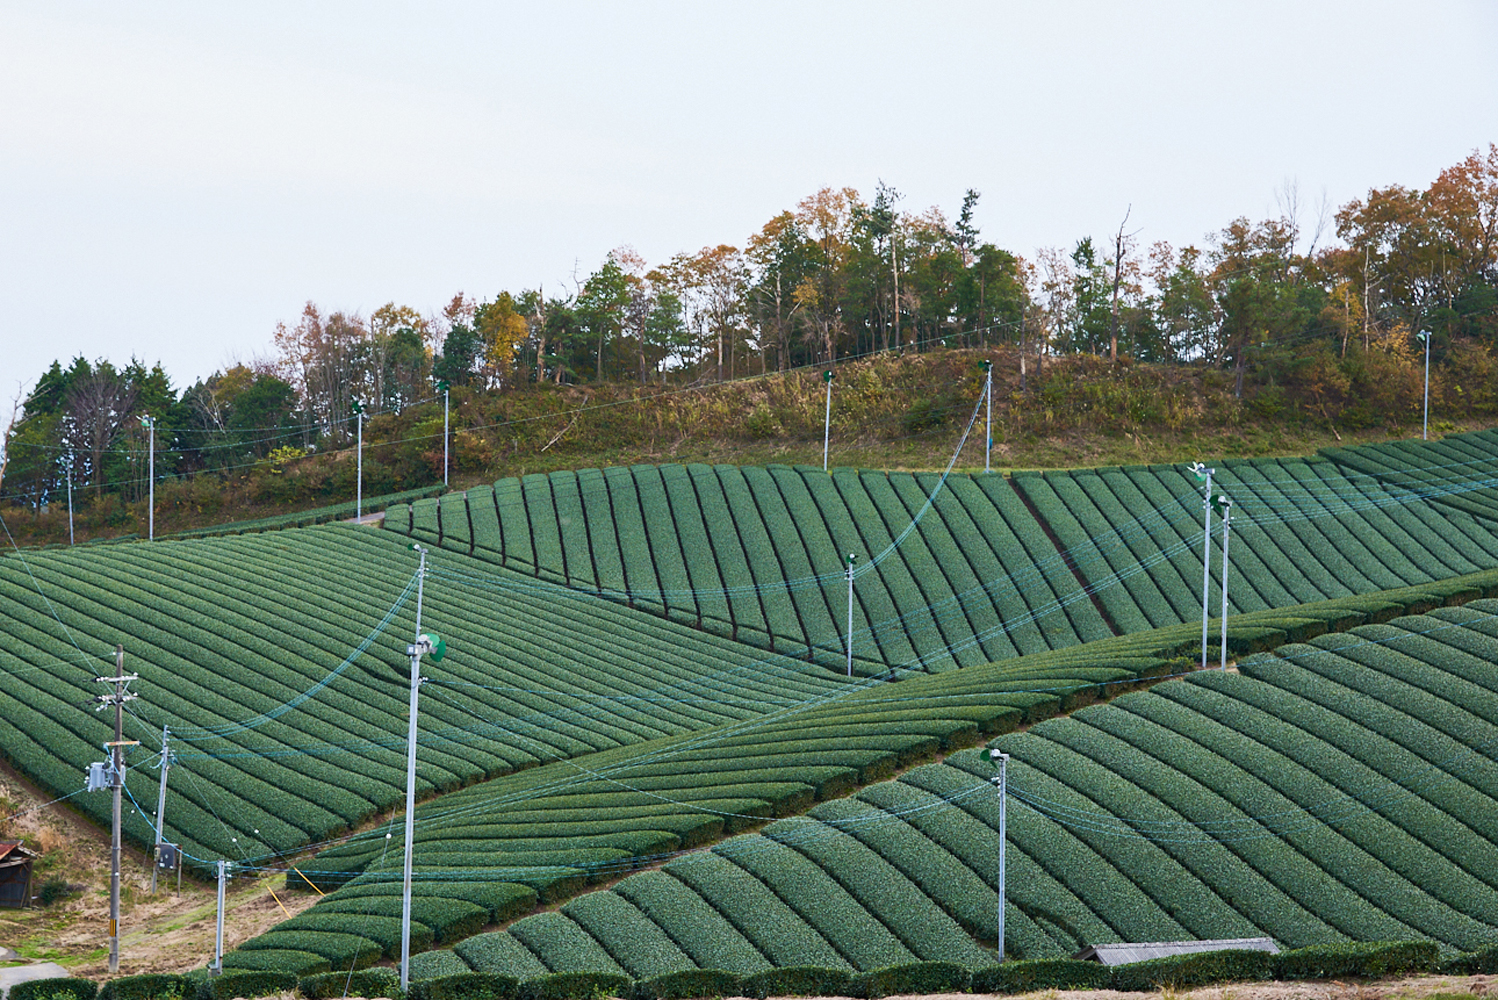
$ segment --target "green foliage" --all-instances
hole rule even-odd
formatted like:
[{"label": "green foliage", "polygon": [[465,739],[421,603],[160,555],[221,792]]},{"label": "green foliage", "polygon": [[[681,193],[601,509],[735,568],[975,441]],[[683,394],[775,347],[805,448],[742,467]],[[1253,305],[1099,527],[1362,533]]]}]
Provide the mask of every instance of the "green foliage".
[{"label": "green foliage", "polygon": [[559,972],[531,978],[520,984],[518,1000],[601,1000],[606,997],[630,997],[634,983],[625,975],[599,972]]},{"label": "green foliage", "polygon": [[1498,943],[1475,951],[1457,954],[1443,962],[1439,970],[1444,973],[1469,975],[1478,974],[1490,974],[1498,971]]},{"label": "green foliage", "polygon": [[1182,989],[1222,982],[1263,980],[1273,978],[1277,970],[1276,956],[1268,952],[1248,949],[1227,949],[1164,957],[1116,966],[1111,969],[1111,985],[1113,989],[1128,992],[1145,992],[1163,988]]},{"label": "green foliage", "polygon": [[853,978],[850,984],[850,995],[872,999],[898,994],[921,994],[967,992],[971,981],[971,973],[966,967],[948,962],[932,962],[928,961],[892,966],[867,972]]},{"label": "green foliage", "polygon": [[769,969],[746,976],[740,980],[739,988],[744,996],[761,999],[774,996],[825,996],[852,995],[852,974],[845,969],[800,966]]},{"label": "green foliage", "polygon": [[1099,963],[1069,959],[1035,959],[1009,962],[973,971],[971,982],[971,992],[986,994],[1015,994],[1050,990],[1105,989],[1110,987],[1112,982],[1111,969]]},{"label": "green foliage", "polygon": [[94,981],[84,978],[58,977],[25,981],[12,985],[8,991],[9,1000],[94,1000],[99,988]]},{"label": "green foliage", "polygon": [[[410,956],[409,974],[411,980],[433,979],[472,971],[467,963],[452,950],[434,950]],[[470,938],[465,944],[474,940]]]},{"label": "green foliage", "polygon": [[694,998],[715,998],[739,995],[740,978],[733,973],[712,969],[688,969],[637,981],[634,987],[634,1000],[690,1000]]},{"label": "green foliage", "polygon": [[97,1000],[192,1000],[196,995],[197,985],[186,976],[165,974],[146,974],[121,977],[108,981],[100,988]]},{"label": "green foliage", "polygon": [[[276,930],[251,940],[238,950],[248,951],[265,950],[307,952],[320,956],[329,962],[333,968],[360,969],[371,965],[381,957],[384,950],[379,943],[353,933],[312,930],[298,930],[292,931]],[[225,959],[226,969],[230,963],[227,955]]]},{"label": "green foliage", "polygon": [[42,906],[49,906],[72,895],[74,891],[72,884],[64,877],[60,875],[53,875],[45,880],[40,887],[38,898]]},{"label": "green foliage", "polygon": [[1395,941],[1391,942],[1347,942],[1310,947],[1284,952],[1276,957],[1275,973],[1280,979],[1320,979],[1354,977],[1373,978],[1435,969],[1439,964],[1439,947],[1432,941]]},{"label": "green foliage", "polygon": [[518,994],[520,983],[515,977],[487,973],[469,972],[416,981],[411,984],[408,1000],[513,1000]]},{"label": "green foliage", "polygon": [[298,976],[291,972],[259,971],[227,972],[223,975],[202,980],[196,984],[196,1000],[233,1000],[240,997],[265,997],[295,990],[299,981]]},{"label": "green foliage", "polygon": [[224,971],[280,971],[293,973],[302,976],[310,976],[328,972],[330,967],[328,958],[307,952],[268,948],[251,950],[243,949],[230,952],[224,956]]},{"label": "green foliage", "polygon": [[301,977],[298,983],[299,992],[309,1000],[335,1000],[344,996],[371,998],[396,998],[399,994],[400,973],[394,969],[378,967],[351,972],[336,971]]}]

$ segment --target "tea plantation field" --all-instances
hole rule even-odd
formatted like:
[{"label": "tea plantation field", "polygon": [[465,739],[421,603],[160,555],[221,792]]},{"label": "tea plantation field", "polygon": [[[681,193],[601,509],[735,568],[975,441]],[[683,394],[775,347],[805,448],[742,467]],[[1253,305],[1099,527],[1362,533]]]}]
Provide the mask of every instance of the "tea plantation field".
[{"label": "tea plantation field", "polygon": [[[846,651],[846,556],[857,554],[853,623],[856,653],[879,663],[933,671],[967,666],[1199,619],[1201,605],[1202,487],[1183,466],[1142,466],[1000,476],[915,474],[810,468],[667,465],[533,475],[391,509],[386,527],[538,577],[600,595],[769,650],[835,665]],[[1231,460],[1221,463],[1213,487],[1233,500],[1229,613],[1277,608],[1444,579],[1498,565],[1497,495],[1498,435],[1482,431],[1441,441],[1351,449],[1303,460]],[[1487,456],[1453,465],[1453,457]]]},{"label": "tea plantation field", "polygon": [[[0,667],[12,684],[0,707],[0,751],[11,764],[56,796],[75,793],[88,762],[102,759],[114,720],[89,709],[113,670],[113,646],[124,643],[126,671],[138,673],[125,734],[141,743],[127,758],[127,788],[134,803],[154,806],[162,725],[169,727],[176,760],[167,807],[167,835],[202,863],[269,856],[321,841],[403,802],[409,666],[404,650],[413,633],[416,554],[394,533],[346,526],[324,526],[226,538],[57,549],[0,559]],[[448,695],[423,706],[419,782],[424,796],[545,762],[740,720],[834,692],[846,683],[838,675],[614,604],[580,599],[481,563],[475,581],[463,581],[466,557],[442,552],[434,560],[450,577],[426,581],[423,627],[445,636],[454,653],[431,673]],[[109,795],[77,794],[70,801],[103,825],[109,822]],[[139,846],[155,836],[141,809],[127,809],[126,834]]]},{"label": "tea plantation field", "polygon": [[[327,894],[316,906],[230,955],[231,968],[297,970],[364,965],[398,955],[401,851],[389,837],[404,795],[408,659],[418,593],[412,539],[431,546],[421,626],[446,638],[449,656],[423,665],[417,837],[416,947],[420,974],[610,972],[640,980],[693,968],[744,974],[796,965],[859,972],[922,959],[975,967],[991,963],[996,852],[985,740],[1013,754],[1008,951],[1030,957],[1061,955],[1099,941],[1271,935],[1287,946],[1351,939],[1425,938],[1462,950],[1495,940],[1493,748],[1497,607],[1477,599],[1498,597],[1498,434],[1329,451],[1309,459],[1221,461],[1214,484],[1233,498],[1228,635],[1238,672],[1189,674],[1200,651],[1201,487],[1179,466],[983,476],[689,465],[552,473],[391,507],[384,530],[333,524],[231,536],[45,550],[0,557],[0,668],[13,683],[0,705],[0,755],[33,781],[107,825],[109,795],[79,792],[85,766],[104,758],[113,720],[91,710],[122,642],[137,699],[128,704],[127,838],[150,844],[163,726],[175,753],[163,829],[199,867],[225,859]],[[851,638],[845,557],[857,554]]]},{"label": "tea plantation field", "polygon": [[[1343,940],[1430,939],[1451,950],[1474,950],[1498,938],[1498,677],[1498,601],[1481,601],[1287,645],[1242,661],[1239,673],[1201,672],[999,737],[992,744],[1011,754],[1006,948],[1012,957],[1062,956],[1092,942],[1271,936],[1287,948]],[[659,867],[413,961],[414,975],[444,975],[471,970],[525,978],[548,972],[593,970],[643,979],[699,967],[747,975],[770,968],[808,966],[859,971],[922,960],[988,966],[998,901],[995,768],[983,751],[965,750],[706,849],[675,857]],[[358,902],[387,897],[373,880],[340,911],[339,931],[357,939],[367,959],[382,951],[381,926]],[[290,961],[295,945],[315,950],[332,921],[267,934],[238,955],[254,963],[257,947]]]}]

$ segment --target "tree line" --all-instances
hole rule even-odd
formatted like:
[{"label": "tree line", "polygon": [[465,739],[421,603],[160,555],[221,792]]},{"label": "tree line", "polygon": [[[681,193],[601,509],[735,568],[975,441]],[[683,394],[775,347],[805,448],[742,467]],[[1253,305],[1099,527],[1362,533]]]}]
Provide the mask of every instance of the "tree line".
[{"label": "tree line", "polygon": [[507,392],[538,385],[603,383],[702,384],[892,352],[1003,345],[1018,349],[1020,364],[1042,378],[1049,358],[1087,354],[1111,362],[1206,366],[1230,373],[1238,398],[1248,390],[1267,413],[1285,393],[1329,421],[1377,421],[1395,385],[1407,388],[1423,347],[1415,335],[1428,333],[1433,363],[1473,405],[1498,407],[1498,368],[1490,359],[1498,331],[1498,143],[1445,169],[1423,190],[1391,184],[1336,208],[1304,205],[1293,185],[1281,189],[1271,218],[1236,218],[1195,245],[1141,244],[1126,212],[1115,232],[1024,257],[984,239],[975,222],[980,192],[967,190],[952,220],[941,208],[904,212],[900,192],[881,182],[870,199],[851,188],[823,188],[771,218],[739,246],[720,243],[652,265],[628,246],[614,250],[590,273],[554,290],[516,288],[479,301],[459,292],[438,314],[390,303],[365,316],[308,304],[294,323],[276,325],[272,355],[213,374],[178,394],[160,365],[56,362],[38,379],[10,441],[5,494],[45,505],[66,485],[134,498],[144,490],[144,413],[155,421],[160,473],[227,472],[270,459],[344,446],[353,438],[355,410],[396,412],[434,398],[436,383],[477,392]]}]

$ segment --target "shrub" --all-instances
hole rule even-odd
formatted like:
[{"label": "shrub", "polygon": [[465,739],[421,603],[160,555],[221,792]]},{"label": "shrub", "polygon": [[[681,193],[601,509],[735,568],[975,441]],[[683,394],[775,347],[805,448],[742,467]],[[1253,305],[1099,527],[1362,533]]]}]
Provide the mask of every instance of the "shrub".
[{"label": "shrub", "polygon": [[25,981],[11,986],[8,995],[12,1000],[94,1000],[98,990],[97,985],[91,980],[83,978],[67,978],[60,977]]},{"label": "shrub", "polygon": [[1099,963],[1069,959],[1041,960],[1014,961],[976,971],[972,977],[971,988],[974,993],[995,994],[1023,993],[1051,989],[1103,989],[1111,986],[1111,969]]},{"label": "shrub", "polygon": [[845,995],[850,992],[852,975],[845,970],[819,967],[787,967],[767,970],[744,977],[739,984],[740,991],[745,997],[761,998],[772,996],[826,996]]},{"label": "shrub", "polygon": [[635,1000],[685,1000],[693,998],[734,996],[739,987],[739,977],[726,971],[713,969],[693,969],[661,975],[635,983],[634,994]]},{"label": "shrub", "polygon": [[1313,946],[1286,952],[1277,956],[1276,973],[1280,979],[1317,979],[1355,976],[1376,977],[1397,973],[1435,969],[1439,963],[1439,948],[1434,942],[1344,942],[1328,945]]},{"label": "shrub", "polygon": [[248,998],[264,997],[295,990],[298,985],[298,977],[292,973],[281,971],[244,971],[240,972],[228,972],[223,975],[203,980],[197,984],[197,1000],[232,1000],[243,997]]},{"label": "shrub", "polygon": [[456,974],[411,983],[409,1000],[512,1000],[517,995],[519,983],[514,977],[494,974],[469,972]]},{"label": "shrub", "polygon": [[391,998],[399,995],[399,972],[390,968],[370,968],[351,973],[342,971],[328,972],[301,978],[298,983],[298,989],[308,1000],[322,1000],[345,997]]},{"label": "shrub", "polygon": [[942,962],[917,962],[870,971],[854,978],[850,985],[853,996],[873,999],[898,994],[924,994],[968,991],[971,980],[970,970],[954,963]]},{"label": "shrub", "polygon": [[1276,972],[1276,956],[1269,952],[1247,949],[1225,949],[1158,958],[1117,966],[1112,969],[1112,988],[1121,991],[1145,992],[1164,987],[1177,988],[1198,986],[1221,982],[1270,979]]},{"label": "shrub", "polygon": [[280,949],[266,949],[246,950],[240,949],[224,956],[225,971],[276,971],[293,973],[299,976],[310,976],[330,971],[330,964],[327,958],[309,952]]},{"label": "shrub", "polygon": [[44,906],[49,906],[74,894],[73,885],[65,878],[54,875],[46,880],[42,885],[39,892],[39,901]]},{"label": "shrub", "polygon": [[631,995],[633,983],[627,976],[610,973],[586,972],[568,973],[564,972],[544,975],[529,979],[520,985],[519,994],[520,1000],[596,1000],[603,997],[627,997]]},{"label": "shrub", "polygon": [[146,974],[118,978],[104,984],[98,994],[98,1000],[191,1000],[196,994],[195,984],[184,975]]},{"label": "shrub", "polygon": [[1498,945],[1492,945],[1475,951],[1459,954],[1441,964],[1440,971],[1449,974],[1488,974],[1498,972]]}]

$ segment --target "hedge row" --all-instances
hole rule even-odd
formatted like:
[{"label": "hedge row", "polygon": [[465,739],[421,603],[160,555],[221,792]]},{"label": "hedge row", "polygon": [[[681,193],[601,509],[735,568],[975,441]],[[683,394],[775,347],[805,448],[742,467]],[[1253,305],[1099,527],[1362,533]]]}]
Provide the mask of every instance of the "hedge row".
[{"label": "hedge row", "polygon": [[448,487],[440,484],[364,499],[361,505],[353,501],[286,514],[180,531],[162,537],[168,539],[188,539],[252,533],[310,526],[354,517],[360,509],[365,513],[374,513],[444,493]]},{"label": "hedge row", "polygon": [[971,665],[1073,645],[1112,634],[1042,531],[1003,477],[950,476],[944,485],[934,476],[774,465],[763,468],[693,464],[530,475],[471,490],[456,502],[422,502],[390,515],[386,526],[580,590],[600,592],[722,635],[833,665],[842,661],[846,611],[840,569],[849,551],[866,558],[883,551],[921,513],[916,529],[890,557],[861,576],[855,596],[854,626],[867,645],[855,651],[869,666],[917,663],[935,669]]},{"label": "hedge row", "polygon": [[[1453,975],[1492,972],[1498,946],[1440,961],[1439,950],[1432,942],[1343,942],[1274,954],[1255,950],[1224,950],[1193,953],[1111,967],[1069,959],[1012,961],[975,969],[945,962],[910,962],[854,975],[843,969],[808,966],[776,968],[742,976],[716,969],[692,968],[639,980],[611,972],[542,973],[525,979],[480,972],[464,972],[413,980],[407,1000],[587,1000],[607,996],[647,1000],[685,1000],[698,997],[845,996],[874,999],[891,995],[960,992],[1013,994],[1060,989],[1111,989],[1136,992],[1185,988],[1235,981],[1379,978],[1440,969]],[[97,986],[91,979],[36,979],[11,987],[10,1000],[224,1000],[271,995],[297,989],[310,1000],[331,1000],[338,997],[398,997],[399,973],[390,967],[351,972],[330,972],[300,977],[282,972],[227,972],[219,977],[163,975],[127,976]]]},{"label": "hedge row", "polygon": [[[143,677],[136,689],[179,736],[176,749],[196,780],[174,785],[168,803],[168,834],[193,858],[223,857],[233,844],[276,853],[330,836],[400,802],[404,791],[404,760],[394,733],[403,733],[407,696],[401,672],[377,665],[402,661],[409,608],[358,663],[318,688],[375,623],[370,608],[384,608],[409,580],[413,557],[391,534],[332,527],[310,531],[38,553],[26,565],[0,558],[0,632],[25,661],[34,684],[0,707],[0,745],[8,761],[59,795],[70,792],[108,734],[107,722],[75,707],[97,693],[94,674],[45,652],[77,642],[86,650],[110,649],[120,639]],[[433,741],[421,750],[418,774],[420,794],[452,789],[548,759],[706,728],[835,690],[837,679],[794,663],[761,663],[753,650],[613,605],[570,606],[543,595],[510,592],[492,597],[493,616],[472,617],[469,591],[434,584],[427,587],[427,612],[462,655],[443,667],[444,678],[486,685],[462,692],[462,706],[438,697],[423,701],[423,724]],[[189,739],[193,731],[252,719],[266,713],[254,728],[213,740]],[[128,781],[137,801],[152,800],[156,776],[131,766]],[[132,810],[125,835],[143,845],[154,840],[152,828]],[[475,713],[523,737],[499,742],[473,723]],[[226,829],[214,819],[214,803],[227,797],[241,803]],[[107,823],[107,804],[88,798],[79,807]],[[285,706],[309,690],[316,694],[288,712]]]}]

